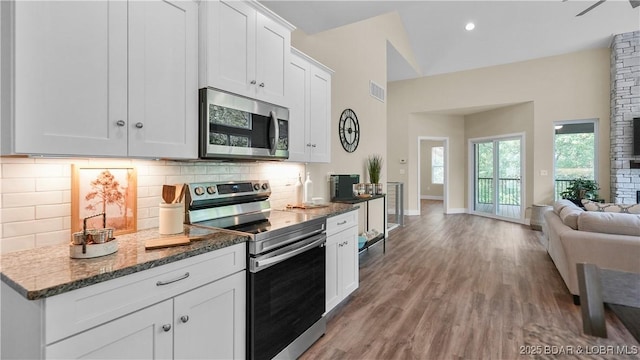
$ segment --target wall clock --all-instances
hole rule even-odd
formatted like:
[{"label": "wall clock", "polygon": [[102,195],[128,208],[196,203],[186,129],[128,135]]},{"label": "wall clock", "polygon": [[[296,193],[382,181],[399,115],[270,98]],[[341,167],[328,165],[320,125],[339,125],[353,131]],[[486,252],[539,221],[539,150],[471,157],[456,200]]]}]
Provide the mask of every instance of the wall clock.
[{"label": "wall clock", "polygon": [[350,109],[345,109],[342,113],[340,117],[339,124],[339,135],[341,144],[345,151],[350,152],[350,153],[355,151],[359,143],[359,131],[359,123],[356,115],[354,111]]}]

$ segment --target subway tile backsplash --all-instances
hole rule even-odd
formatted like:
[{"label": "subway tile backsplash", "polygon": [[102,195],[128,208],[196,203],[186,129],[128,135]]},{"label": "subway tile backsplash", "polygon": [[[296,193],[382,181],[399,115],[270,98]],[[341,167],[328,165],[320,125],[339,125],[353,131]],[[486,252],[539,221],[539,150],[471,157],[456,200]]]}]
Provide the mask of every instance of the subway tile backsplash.
[{"label": "subway tile backsplash", "polygon": [[294,186],[298,174],[305,174],[304,164],[297,163],[267,162],[240,163],[186,162],[164,160],[100,159],[61,159],[6,157],[0,157],[0,254],[37,247],[69,243],[71,230],[71,172],[72,164],[98,166],[134,166],[137,171],[137,230],[158,227],[158,205],[161,201],[162,184],[185,183],[203,181],[220,181],[265,179],[270,181],[272,187],[271,204],[274,209],[280,209],[295,201]]}]

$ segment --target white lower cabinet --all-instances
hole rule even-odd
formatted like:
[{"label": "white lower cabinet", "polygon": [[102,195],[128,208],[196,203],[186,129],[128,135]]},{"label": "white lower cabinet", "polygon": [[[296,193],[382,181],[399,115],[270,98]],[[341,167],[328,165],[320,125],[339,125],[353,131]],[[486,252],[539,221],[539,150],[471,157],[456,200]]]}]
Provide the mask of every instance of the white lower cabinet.
[{"label": "white lower cabinet", "polygon": [[175,298],[174,303],[174,322],[175,326],[174,341],[174,355],[176,359],[245,359],[246,301],[246,276],[244,271],[199,288]]},{"label": "white lower cabinet", "polygon": [[163,327],[172,324],[173,303],[171,299],[160,303],[84,332],[70,338],[46,347],[46,359],[171,359],[173,351],[173,337],[170,329],[164,332]]},{"label": "white lower cabinet", "polygon": [[56,295],[29,301],[2,281],[1,285],[2,301],[0,305],[2,317],[2,330],[0,358],[19,359],[245,359],[246,347],[246,242],[220,249]]},{"label": "white lower cabinet", "polygon": [[46,359],[234,359],[245,359],[245,273],[241,272],[208,284],[183,294],[71,337],[46,347]]},{"label": "white lower cabinet", "polygon": [[358,212],[355,210],[348,213],[328,218],[327,223],[326,268],[326,311],[327,313],[358,288],[359,282],[358,239]]}]

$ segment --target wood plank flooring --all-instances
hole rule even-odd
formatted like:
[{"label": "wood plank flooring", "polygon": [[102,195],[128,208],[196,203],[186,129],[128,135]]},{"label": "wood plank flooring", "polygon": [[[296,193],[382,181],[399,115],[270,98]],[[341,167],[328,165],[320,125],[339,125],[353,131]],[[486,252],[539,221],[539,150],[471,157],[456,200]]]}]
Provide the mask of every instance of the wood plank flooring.
[{"label": "wood plank flooring", "polygon": [[604,340],[583,336],[579,307],[574,305],[571,296],[540,241],[541,234],[522,225],[466,214],[444,215],[441,201],[422,200],[423,216],[406,218],[405,226],[392,231],[387,242],[386,254],[382,254],[382,246],[375,246],[360,255],[360,287],[330,314],[326,333],[300,359],[499,359],[532,358],[520,353],[522,345],[544,345],[532,342],[526,329],[533,326],[561,339],[551,345],[567,347],[584,343],[596,345],[609,344],[639,345],[612,313],[607,309],[607,327],[609,338]]}]

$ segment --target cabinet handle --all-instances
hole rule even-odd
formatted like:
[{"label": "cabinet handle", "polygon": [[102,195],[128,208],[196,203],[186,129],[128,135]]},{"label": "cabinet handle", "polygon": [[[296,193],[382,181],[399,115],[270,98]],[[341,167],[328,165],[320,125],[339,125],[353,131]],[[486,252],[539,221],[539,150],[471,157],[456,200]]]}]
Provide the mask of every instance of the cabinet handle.
[{"label": "cabinet handle", "polygon": [[189,272],[188,272],[183,275],[175,279],[166,281],[159,281],[155,284],[158,286],[161,286],[170,284],[187,278],[190,276]]},{"label": "cabinet handle", "polygon": [[309,143],[305,145],[308,147],[311,147],[311,143]]},{"label": "cabinet handle", "polygon": [[171,326],[170,324],[166,324],[162,326],[163,331],[167,332],[171,330]]},{"label": "cabinet handle", "polygon": [[265,87],[265,83],[263,82],[259,84],[259,88],[260,87],[264,88]]},{"label": "cabinet handle", "polygon": [[124,120],[118,120],[116,123],[116,125],[120,127],[124,127],[126,124]]},{"label": "cabinet handle", "polygon": [[143,123],[139,122],[135,124],[135,127],[139,129],[143,128]]},{"label": "cabinet handle", "polygon": [[180,321],[183,323],[187,323],[189,321],[189,317],[188,315],[184,315],[180,317]]},{"label": "cabinet handle", "polygon": [[251,85],[255,85],[256,84],[256,80],[252,80],[250,83]]},{"label": "cabinet handle", "polygon": [[316,146],[316,144],[312,144],[312,147],[315,148]]},{"label": "cabinet handle", "polygon": [[339,222],[337,224],[338,226],[343,225],[347,223],[347,220],[343,220],[345,221]]}]

